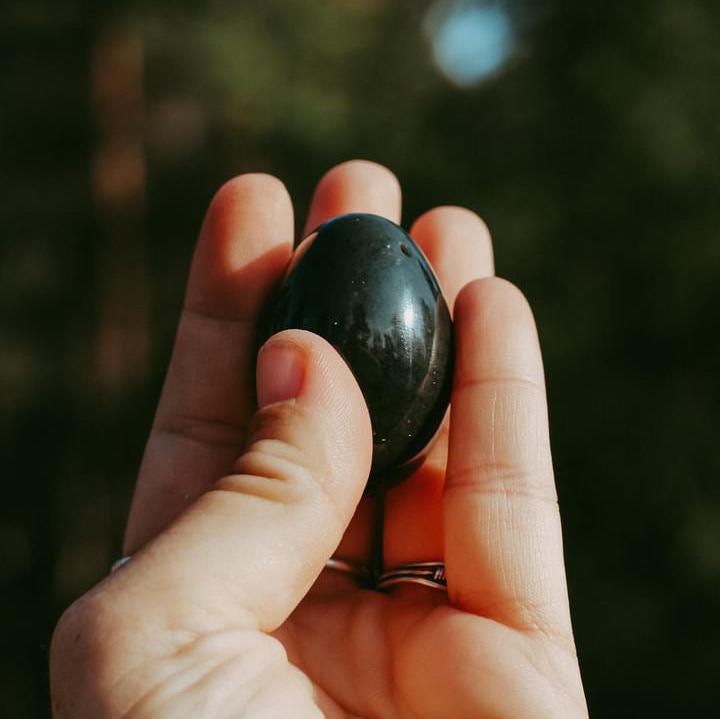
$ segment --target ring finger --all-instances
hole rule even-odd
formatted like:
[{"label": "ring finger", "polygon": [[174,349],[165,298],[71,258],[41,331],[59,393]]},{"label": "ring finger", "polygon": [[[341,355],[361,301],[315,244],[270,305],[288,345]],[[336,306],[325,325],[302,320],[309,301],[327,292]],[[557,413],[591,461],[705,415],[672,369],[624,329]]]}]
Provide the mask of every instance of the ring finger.
[{"label": "ring finger", "polygon": [[[409,562],[442,560],[443,554],[442,497],[447,454],[449,421],[447,417],[435,442],[422,466],[408,479],[387,493],[385,506],[384,555],[385,568],[391,568]],[[436,273],[451,312],[460,289],[474,279],[494,275],[492,246],[489,233],[483,221],[471,211],[458,207],[438,207],[422,215],[413,225],[410,234],[426,255]]]}]

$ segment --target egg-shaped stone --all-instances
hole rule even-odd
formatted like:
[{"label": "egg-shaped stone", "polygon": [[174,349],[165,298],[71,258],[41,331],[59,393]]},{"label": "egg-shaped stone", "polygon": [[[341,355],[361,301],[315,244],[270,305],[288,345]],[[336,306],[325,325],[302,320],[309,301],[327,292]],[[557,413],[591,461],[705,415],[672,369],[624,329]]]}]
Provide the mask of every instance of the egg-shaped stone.
[{"label": "egg-shaped stone", "polygon": [[316,332],[333,345],[348,363],[366,399],[372,424],[373,458],[367,493],[403,477],[402,468],[412,466],[435,435],[445,415],[451,392],[453,357],[453,330],[448,308],[429,262],[408,234],[393,222],[375,215],[355,213],[334,218],[319,227],[300,244],[265,319],[262,339],[284,329],[297,328]]}]

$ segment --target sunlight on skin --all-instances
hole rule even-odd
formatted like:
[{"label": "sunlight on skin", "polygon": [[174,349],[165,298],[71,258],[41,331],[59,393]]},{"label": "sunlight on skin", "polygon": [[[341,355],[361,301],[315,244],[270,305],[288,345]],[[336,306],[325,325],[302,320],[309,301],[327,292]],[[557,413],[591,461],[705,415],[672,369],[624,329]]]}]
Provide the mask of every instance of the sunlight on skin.
[{"label": "sunlight on skin", "polygon": [[[405,562],[426,560],[430,561],[443,556],[442,498],[447,457],[449,424],[448,415],[425,462],[413,476],[388,493],[385,507],[384,556],[386,567],[393,567]],[[457,296],[462,287],[472,280],[493,275],[494,266],[490,236],[486,226],[477,215],[461,207],[438,207],[426,213],[416,220],[411,229],[410,234],[426,255],[435,271],[452,315]]]},{"label": "sunlight on skin", "polygon": [[[238,178],[224,187],[211,205],[194,260],[181,327],[138,483],[125,544],[135,557],[73,605],[62,617],[50,650],[55,719],[297,717],[412,719],[542,718],[581,719],[587,715],[567,607],[559,519],[550,464],[541,360],[532,316],[521,294],[510,283],[492,278],[492,255],[485,225],[466,210],[442,207],[428,213],[413,228],[455,304],[458,355],[451,418],[423,468],[389,499],[385,530],[386,552],[405,562],[423,551],[447,562],[448,592],[406,585],[382,593],[358,589],[347,576],[321,570],[331,554],[368,561],[374,507],[360,500],[370,464],[372,442],[369,417],[359,389],[346,364],[327,342],[308,332],[289,330],[270,339],[258,357],[257,396],[264,405],[255,413],[251,372],[254,350],[247,340],[264,297],[290,256],[292,219],[288,195],[277,179],[257,175]],[[312,226],[342,211],[374,211],[399,221],[399,183],[386,168],[359,160],[333,168],[319,183],[307,223]]]}]

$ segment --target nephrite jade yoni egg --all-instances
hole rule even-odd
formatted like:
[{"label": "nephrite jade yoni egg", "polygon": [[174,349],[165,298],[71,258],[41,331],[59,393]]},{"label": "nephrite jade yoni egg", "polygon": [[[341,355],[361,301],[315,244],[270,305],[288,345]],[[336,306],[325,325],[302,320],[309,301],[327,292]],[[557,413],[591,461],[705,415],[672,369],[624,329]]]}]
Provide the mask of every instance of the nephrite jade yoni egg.
[{"label": "nephrite jade yoni egg", "polygon": [[406,232],[389,220],[370,214],[346,214],[328,221],[306,238],[299,246],[266,317],[263,339],[284,329],[297,328],[316,332],[332,344],[349,365],[367,402],[373,430],[373,459],[367,493],[402,479],[404,469],[413,465],[436,433],[447,411],[452,381],[453,347],[452,324],[447,306],[429,262]]}]

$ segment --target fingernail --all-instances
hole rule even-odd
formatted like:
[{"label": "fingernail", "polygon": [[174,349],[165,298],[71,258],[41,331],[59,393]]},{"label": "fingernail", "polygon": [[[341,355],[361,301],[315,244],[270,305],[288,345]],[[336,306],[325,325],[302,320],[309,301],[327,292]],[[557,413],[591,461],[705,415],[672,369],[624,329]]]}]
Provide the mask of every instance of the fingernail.
[{"label": "fingernail", "polygon": [[256,374],[258,405],[260,407],[297,397],[300,393],[304,379],[306,358],[304,352],[294,343],[277,340],[265,343],[258,356]]}]

